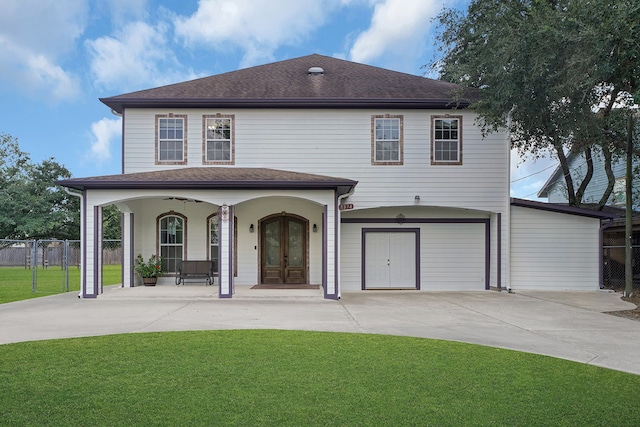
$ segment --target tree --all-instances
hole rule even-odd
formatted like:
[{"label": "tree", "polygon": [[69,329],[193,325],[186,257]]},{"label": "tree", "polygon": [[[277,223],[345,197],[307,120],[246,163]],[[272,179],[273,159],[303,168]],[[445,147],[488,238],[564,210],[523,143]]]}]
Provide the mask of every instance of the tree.
[{"label": "tree", "polygon": [[119,240],[122,236],[121,213],[115,205],[110,205],[103,208],[103,239]]},{"label": "tree", "polygon": [[71,178],[70,172],[51,157],[38,164],[34,164],[27,153],[20,150],[17,139],[7,134],[0,134],[0,200],[0,238],[11,239],[39,239],[46,238],[79,239],[79,203],[76,197],[71,197],[60,187],[54,184],[54,180]]},{"label": "tree", "polygon": [[[505,128],[511,132],[512,146],[522,154],[532,154],[535,158],[550,152],[558,158],[565,180],[569,205],[581,206],[584,193],[593,173],[593,151],[602,152],[609,186],[597,204],[602,209],[613,190],[615,180],[611,167],[612,161],[626,152],[626,118],[638,103],[638,86],[640,46],[635,36],[640,28],[640,3],[634,0],[473,0],[466,12],[445,9],[438,17],[442,30],[438,37],[444,57],[432,65],[444,79],[480,89],[480,98],[474,105],[485,133]],[[579,186],[574,183],[567,158],[567,154],[581,152],[585,158],[588,171]]]}]

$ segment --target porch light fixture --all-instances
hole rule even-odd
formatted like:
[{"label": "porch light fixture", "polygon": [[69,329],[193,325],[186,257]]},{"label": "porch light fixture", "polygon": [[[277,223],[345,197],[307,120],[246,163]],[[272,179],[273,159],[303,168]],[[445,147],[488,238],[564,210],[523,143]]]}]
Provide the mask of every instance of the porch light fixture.
[{"label": "porch light fixture", "polygon": [[420,195],[416,195],[414,199],[417,203],[418,202],[420,201]]},{"label": "porch light fixture", "polygon": [[314,233],[318,231],[318,228],[316,224],[313,224],[312,229],[312,230]]},{"label": "porch light fixture", "polygon": [[252,233],[254,233],[254,226],[252,223],[249,228],[249,232]]}]

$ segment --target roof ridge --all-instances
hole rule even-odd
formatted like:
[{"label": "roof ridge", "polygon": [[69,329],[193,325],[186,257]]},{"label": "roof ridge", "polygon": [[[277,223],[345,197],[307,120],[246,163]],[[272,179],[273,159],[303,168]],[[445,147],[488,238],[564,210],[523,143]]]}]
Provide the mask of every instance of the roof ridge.
[{"label": "roof ridge", "polygon": [[[312,108],[362,108],[375,106],[389,108],[441,108],[466,107],[478,93],[467,92],[469,100],[459,100],[462,86],[443,81],[314,53],[309,55],[278,61],[159,87],[137,91],[100,99],[106,105],[121,114],[127,107],[150,108],[236,108],[240,107],[279,108],[303,107]],[[321,67],[325,72],[321,75],[309,75],[308,70],[313,67]]]}]

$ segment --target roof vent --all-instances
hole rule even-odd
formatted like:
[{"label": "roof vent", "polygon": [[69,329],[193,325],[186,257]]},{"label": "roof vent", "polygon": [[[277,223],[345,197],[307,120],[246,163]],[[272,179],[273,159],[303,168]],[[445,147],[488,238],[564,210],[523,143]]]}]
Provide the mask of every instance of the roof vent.
[{"label": "roof vent", "polygon": [[312,75],[315,76],[320,75],[324,75],[324,69],[320,67],[312,67],[308,69],[308,75]]}]

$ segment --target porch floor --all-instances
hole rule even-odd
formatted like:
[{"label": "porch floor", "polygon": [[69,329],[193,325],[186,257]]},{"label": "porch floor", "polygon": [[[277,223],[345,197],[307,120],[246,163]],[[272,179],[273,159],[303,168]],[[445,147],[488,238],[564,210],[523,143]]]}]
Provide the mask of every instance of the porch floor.
[{"label": "porch floor", "polygon": [[[218,285],[207,286],[203,283],[195,282],[188,282],[184,285],[177,286],[173,283],[164,283],[161,279],[156,286],[136,286],[132,288],[124,288],[119,285],[105,286],[103,294],[99,295],[99,299],[108,298],[120,299],[139,298],[195,299],[218,299]],[[324,295],[321,285],[316,289],[252,289],[252,285],[235,285],[232,299],[322,299]]]}]

